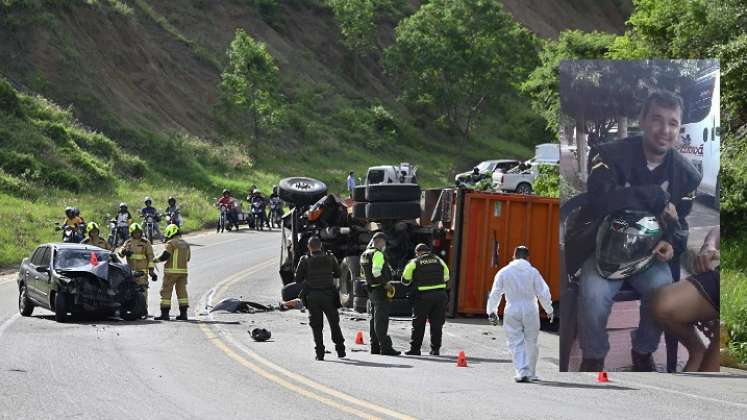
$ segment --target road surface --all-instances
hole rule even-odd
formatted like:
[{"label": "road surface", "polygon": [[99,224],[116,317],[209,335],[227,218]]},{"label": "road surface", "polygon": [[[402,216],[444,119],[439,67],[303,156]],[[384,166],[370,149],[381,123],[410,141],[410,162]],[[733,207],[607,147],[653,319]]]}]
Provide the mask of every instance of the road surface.
[{"label": "road surface", "polygon": [[[368,345],[354,345],[353,338],[357,330],[363,330],[368,344],[367,323],[351,312],[343,315],[343,329],[348,345],[348,358],[340,360],[330,353],[325,361],[316,362],[306,314],[296,310],[249,314],[210,313],[204,308],[226,297],[237,297],[262,303],[277,303],[280,296],[277,269],[279,233],[236,232],[188,237],[194,248],[190,268],[190,322],[125,321],[111,320],[57,324],[50,313],[37,308],[31,318],[18,317],[16,307],[17,291],[13,275],[0,276],[0,418],[14,419],[75,418],[223,419],[238,418],[277,419],[412,418],[435,419],[473,418],[620,419],[714,419],[743,418],[747,405],[747,374],[726,368],[721,374],[612,374],[610,383],[600,385],[590,373],[558,373],[558,335],[541,333],[538,373],[543,381],[533,384],[515,384],[502,328],[489,326],[483,319],[457,319],[447,321],[441,357],[388,357],[368,354]],[[390,323],[395,347],[406,350],[410,325],[404,320]],[[272,330],[271,342],[253,343],[247,331],[259,325]],[[158,308],[158,284],[149,292],[151,314]],[[468,368],[455,367],[455,354],[466,351]]]}]

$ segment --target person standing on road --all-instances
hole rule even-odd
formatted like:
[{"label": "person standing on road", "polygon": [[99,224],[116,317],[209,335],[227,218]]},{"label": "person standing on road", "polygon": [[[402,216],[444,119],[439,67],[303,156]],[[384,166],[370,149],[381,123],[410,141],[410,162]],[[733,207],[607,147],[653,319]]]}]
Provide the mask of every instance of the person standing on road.
[{"label": "person standing on road", "polygon": [[[119,252],[119,255],[126,258],[129,266],[133,272],[138,271],[149,272],[150,277],[154,280],[158,278],[155,273],[153,260],[154,254],[151,243],[145,238],[143,238],[143,227],[138,223],[132,223],[129,227],[130,238],[125,242]],[[136,277],[136,282],[144,287],[143,295],[144,294],[146,309],[146,316],[147,318],[148,286],[148,279],[144,276]]]},{"label": "person standing on road", "polygon": [[526,246],[518,246],[514,252],[513,260],[496,274],[487,304],[486,311],[493,323],[497,323],[497,311],[502,295],[506,295],[506,302],[503,323],[516,374],[515,382],[525,382],[538,379],[536,375],[536,365],[538,358],[538,347],[537,342],[540,326],[539,311],[537,303],[538,298],[551,323],[554,315],[549,289],[538,270],[528,262],[529,250]]},{"label": "person standing on road", "polygon": [[393,288],[391,284],[392,272],[391,268],[387,262],[384,252],[386,248],[386,235],[382,232],[377,232],[373,237],[371,242],[360,258],[361,267],[364,271],[368,293],[371,316],[370,320],[371,354],[377,354],[397,356],[402,353],[393,348],[391,339],[388,334],[388,329],[390,309],[390,303],[387,292]]},{"label": "person standing on road", "polygon": [[83,240],[82,244],[86,244],[96,246],[103,249],[111,250],[111,248],[107,241],[99,236],[100,230],[99,225],[94,222],[89,222],[86,226],[86,232],[89,237]]},{"label": "person standing on road", "polygon": [[442,330],[445,320],[448,297],[446,289],[449,278],[449,269],[442,259],[432,253],[426,244],[420,243],[415,248],[416,257],[405,266],[402,277],[402,283],[413,288],[411,292],[414,297],[414,317],[412,323],[410,350],[404,354],[409,355],[420,355],[425,329],[426,321],[430,322],[431,355],[439,355],[442,341]]},{"label": "person standing on road", "polygon": [[181,238],[180,228],[174,224],[170,224],[164,230],[164,236],[167,241],[165,249],[159,257],[153,260],[154,263],[165,262],[164,267],[164,273],[162,287],[160,291],[161,298],[160,302],[161,316],[154,319],[157,320],[170,320],[169,315],[171,304],[172,291],[175,287],[179,307],[180,315],[175,318],[184,321],[188,320],[187,311],[189,305],[187,289],[188,267],[188,263],[191,258],[191,252],[189,244]]},{"label": "person standing on road", "polygon": [[349,193],[349,197],[352,199],[354,189],[355,189],[356,184],[353,171],[350,171],[348,176],[347,179],[347,188]]},{"label": "person standing on road", "polygon": [[340,328],[338,308],[342,306],[339,299],[339,293],[334,283],[334,278],[339,278],[341,274],[338,262],[333,254],[323,252],[321,240],[317,237],[313,237],[307,242],[308,254],[301,257],[295,272],[295,281],[303,286],[299,296],[309,311],[309,324],[312,330],[316,354],[316,360],[324,360],[325,350],[323,336],[324,317],[326,317],[330,327],[332,340],[335,344],[335,348],[339,359],[346,356],[344,338]]}]

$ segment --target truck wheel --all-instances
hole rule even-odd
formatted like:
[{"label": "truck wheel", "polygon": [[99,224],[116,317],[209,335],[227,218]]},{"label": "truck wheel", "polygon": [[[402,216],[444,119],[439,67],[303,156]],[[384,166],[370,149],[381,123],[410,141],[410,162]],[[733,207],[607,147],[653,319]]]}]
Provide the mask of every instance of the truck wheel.
[{"label": "truck wheel", "polygon": [[358,202],[365,202],[366,200],[366,188],[365,184],[360,186],[356,186],[353,191],[352,196],[353,201]]},{"label": "truck wheel", "polygon": [[356,219],[365,220],[366,218],[366,205],[369,203],[361,202],[355,202],[353,205],[352,213],[352,217]]},{"label": "truck wheel", "polygon": [[366,219],[371,221],[384,220],[412,220],[420,217],[422,212],[419,201],[410,201],[408,202],[390,202],[368,203],[366,207]]},{"label": "truck wheel", "polygon": [[342,307],[349,308],[353,307],[354,293],[354,280],[353,275],[349,266],[346,261],[343,261],[340,268],[341,272],[339,293]]},{"label": "truck wheel", "polygon": [[366,186],[365,195],[366,201],[371,202],[392,202],[415,201],[419,201],[421,197],[421,190],[418,184],[375,184]]},{"label": "truck wheel", "polygon": [[530,184],[526,183],[522,183],[517,186],[515,193],[527,195],[532,193],[532,187]]},{"label": "truck wheel", "polygon": [[62,292],[55,293],[55,305],[54,309],[55,313],[55,319],[57,322],[64,323],[69,321],[72,316],[68,314],[72,309],[72,304],[70,296],[66,293]]},{"label": "truck wheel", "polygon": [[31,315],[34,309],[34,305],[33,304],[28,297],[28,294],[26,285],[22,283],[19,290],[19,313],[23,316],[27,317]]},{"label": "truck wheel", "polygon": [[353,303],[353,308],[355,312],[361,313],[365,313],[367,312],[367,308],[368,298],[366,297],[355,297]]},{"label": "truck wheel", "polygon": [[316,202],[327,194],[327,186],[322,182],[312,178],[300,177],[290,177],[280,181],[278,185],[279,197],[283,200],[294,204],[298,206],[310,205]]}]

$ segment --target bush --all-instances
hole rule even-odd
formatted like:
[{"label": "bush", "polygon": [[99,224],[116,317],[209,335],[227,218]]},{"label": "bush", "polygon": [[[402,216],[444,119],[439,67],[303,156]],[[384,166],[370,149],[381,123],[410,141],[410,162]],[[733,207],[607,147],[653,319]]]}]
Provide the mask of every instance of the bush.
[{"label": "bush", "polygon": [[20,105],[20,101],[16,92],[9,82],[3,79],[0,79],[0,112],[2,112],[20,117],[23,115]]},{"label": "bush", "polygon": [[112,158],[121,153],[114,142],[102,134],[100,133],[92,133],[79,130],[72,130],[71,135],[72,139],[81,149],[99,158]]},{"label": "bush", "polygon": [[123,153],[118,158],[115,163],[115,170],[120,174],[133,179],[140,179],[145,176],[146,168],[145,162],[137,156]]},{"label": "bush", "polygon": [[534,193],[541,196],[559,198],[560,194],[560,185],[559,187],[560,180],[559,165],[539,165],[538,172],[539,170],[539,175],[534,183]]},{"label": "bush", "polygon": [[30,171],[31,172],[38,170],[38,165],[31,155],[15,152],[17,151],[9,150],[0,154],[0,167],[9,174],[15,176],[21,176]]},{"label": "bush", "polygon": [[68,133],[63,124],[59,123],[47,123],[44,128],[44,133],[50,138],[58,145],[63,146],[69,145],[69,137]]},{"label": "bush", "polygon": [[56,187],[76,193],[81,191],[81,183],[76,175],[65,169],[52,169],[42,172],[42,177],[47,185]]}]

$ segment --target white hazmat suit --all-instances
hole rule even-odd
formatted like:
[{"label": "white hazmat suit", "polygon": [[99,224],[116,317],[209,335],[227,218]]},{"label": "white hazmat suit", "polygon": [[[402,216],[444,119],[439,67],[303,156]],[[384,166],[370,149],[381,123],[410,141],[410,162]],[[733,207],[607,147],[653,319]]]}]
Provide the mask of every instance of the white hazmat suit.
[{"label": "white hazmat suit", "polygon": [[525,259],[514,259],[506,266],[499,270],[495,277],[493,286],[488,299],[486,310],[488,315],[496,313],[502,293],[506,295],[506,305],[504,311],[503,325],[506,333],[508,345],[512,355],[517,378],[536,378],[535,372],[538,355],[538,347],[537,342],[540,326],[539,310],[537,303],[538,298],[548,316],[553,313],[550,291],[539,271],[535,268]]}]

